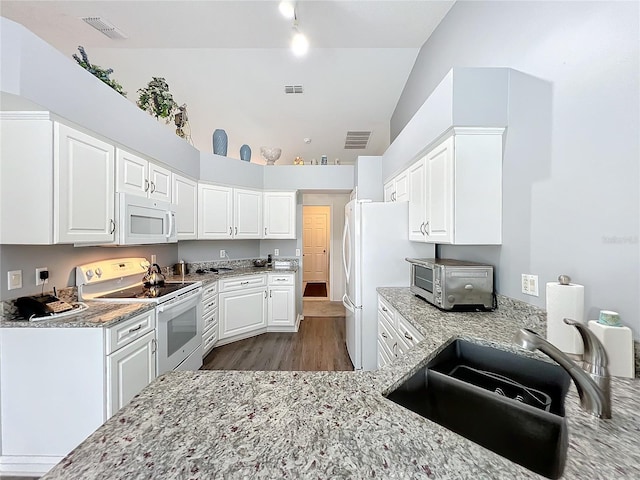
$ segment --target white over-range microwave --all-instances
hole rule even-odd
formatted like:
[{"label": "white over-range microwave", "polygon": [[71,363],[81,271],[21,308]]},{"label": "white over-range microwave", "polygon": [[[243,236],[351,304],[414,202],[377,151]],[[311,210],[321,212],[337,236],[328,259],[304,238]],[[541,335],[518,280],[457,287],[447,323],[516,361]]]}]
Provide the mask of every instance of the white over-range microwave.
[{"label": "white over-range microwave", "polygon": [[118,193],[116,198],[118,223],[115,232],[116,236],[115,243],[121,245],[132,245],[166,243],[177,243],[176,214],[176,209],[174,204],[157,200],[149,199],[125,193]]}]

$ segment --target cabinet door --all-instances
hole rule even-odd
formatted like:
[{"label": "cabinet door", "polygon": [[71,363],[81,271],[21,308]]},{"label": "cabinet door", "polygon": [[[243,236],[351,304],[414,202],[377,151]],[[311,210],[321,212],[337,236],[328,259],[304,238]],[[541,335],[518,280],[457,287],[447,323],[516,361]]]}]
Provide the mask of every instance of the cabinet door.
[{"label": "cabinet door", "polygon": [[409,171],[405,170],[395,178],[395,190],[394,201],[409,201]]},{"label": "cabinet door", "polygon": [[384,184],[384,202],[389,202],[394,201],[395,185],[395,184],[394,180],[392,180]]},{"label": "cabinet door", "polygon": [[409,239],[413,241],[418,241],[422,242],[426,241],[424,232],[426,208],[425,169],[425,158],[418,161],[411,166],[408,171],[409,191]]},{"label": "cabinet door", "polygon": [[267,290],[263,288],[242,291],[228,292],[219,294],[219,307],[220,339],[230,338],[237,335],[246,334],[266,327],[266,296]]},{"label": "cabinet door", "polygon": [[74,243],[79,242],[106,243],[114,241],[115,224],[114,211],[115,196],[114,183],[114,147],[83,133],[61,124],[55,123],[54,178],[54,210],[57,218],[55,236],[58,243]]},{"label": "cabinet door", "polygon": [[156,375],[155,342],[155,332],[150,332],[144,336],[107,356],[107,416],[110,417],[127,403],[145,387],[155,379]]},{"label": "cabinet door", "polygon": [[148,175],[148,161],[124,150],[118,148],[116,151],[116,191],[130,193],[136,195],[147,197],[150,186]]},{"label": "cabinet door", "polygon": [[172,192],[172,203],[176,205],[176,218],[177,236],[178,240],[197,239],[197,182],[173,173]]},{"label": "cabinet door", "polygon": [[451,137],[429,153],[426,158],[426,221],[424,230],[427,242],[442,243],[451,243],[453,239],[453,210],[454,206],[453,187],[454,170],[453,161],[453,137]]},{"label": "cabinet door", "polygon": [[264,201],[263,205],[264,211],[264,238],[273,239],[296,239],[296,192],[265,192],[263,197]]},{"label": "cabinet door", "polygon": [[262,238],[262,192],[250,190],[234,189],[234,238],[243,239],[249,239]]},{"label": "cabinet door", "polygon": [[269,287],[268,310],[268,326],[280,326],[291,327],[295,325],[294,310],[294,287]]},{"label": "cabinet door", "polygon": [[203,184],[198,184],[198,239],[229,239],[233,237],[232,220],[233,192],[232,188]]},{"label": "cabinet door", "polygon": [[172,198],[171,191],[172,184],[171,179],[171,171],[163,167],[161,167],[152,163],[149,163],[149,183],[150,181],[149,197],[154,199],[171,202]]}]

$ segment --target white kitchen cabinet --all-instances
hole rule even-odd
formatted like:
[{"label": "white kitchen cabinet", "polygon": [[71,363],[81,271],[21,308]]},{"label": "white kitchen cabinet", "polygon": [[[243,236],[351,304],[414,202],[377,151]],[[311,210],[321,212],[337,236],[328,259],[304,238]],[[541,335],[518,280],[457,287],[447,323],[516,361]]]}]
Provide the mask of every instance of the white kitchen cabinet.
[{"label": "white kitchen cabinet", "polygon": [[263,237],[267,239],[296,239],[296,192],[264,192],[263,197],[263,206],[264,216],[263,220],[264,228],[264,233]]},{"label": "white kitchen cabinet", "polygon": [[125,150],[118,148],[116,151],[116,191],[130,193],[136,195],[168,202],[172,201],[172,192],[171,171],[154,163],[140,157]]},{"label": "white kitchen cabinet", "polygon": [[89,135],[54,121],[54,200],[54,216],[57,220],[54,224],[54,233],[57,243],[106,243],[114,240],[115,225],[114,208],[114,147]]},{"label": "white kitchen cabinet", "polygon": [[409,239],[415,241],[446,244],[500,244],[502,240],[502,140],[503,128],[454,128],[447,137],[409,168]]},{"label": "white kitchen cabinet", "polygon": [[175,204],[176,212],[176,228],[178,240],[189,240],[196,239],[198,234],[197,195],[198,193],[197,182],[186,177],[173,173],[172,176],[172,189],[171,187],[172,196],[171,203]]},{"label": "white kitchen cabinet", "polygon": [[41,475],[51,468],[156,377],[155,343],[155,309],[108,328],[95,327],[83,328],[0,328],[0,385],[0,421],[2,454],[0,458],[0,472],[19,472],[32,475]]},{"label": "white kitchen cabinet", "polygon": [[268,276],[268,308],[267,323],[269,331],[297,331],[295,308],[295,297],[294,274],[270,274]]},{"label": "white kitchen cabinet", "polygon": [[223,344],[249,337],[265,332],[267,324],[267,279],[265,273],[221,279],[219,283],[218,305],[219,311],[219,344]]},{"label": "white kitchen cabinet", "polygon": [[234,239],[257,239],[262,238],[262,192],[253,190],[238,189],[234,189]]},{"label": "white kitchen cabinet", "polygon": [[256,239],[262,237],[262,192],[254,190],[238,189],[200,183],[198,187],[198,239]]},{"label": "white kitchen cabinet", "polygon": [[156,375],[156,366],[155,351],[156,345],[155,332],[150,332],[122,348],[107,357],[107,417],[111,416],[130,401],[134,396],[155,379]]},{"label": "white kitchen cabinet", "polygon": [[377,341],[378,347],[378,369],[390,363],[413,347],[425,338],[384,299],[379,294],[378,299],[378,337]]},{"label": "white kitchen cabinet", "polygon": [[218,305],[218,295],[217,282],[212,283],[203,288],[202,302],[203,322],[203,339],[202,343],[203,347],[203,358],[209,353],[216,344],[219,334]]},{"label": "white kitchen cabinet", "polygon": [[409,170],[406,169],[384,185],[384,201],[409,201]]}]

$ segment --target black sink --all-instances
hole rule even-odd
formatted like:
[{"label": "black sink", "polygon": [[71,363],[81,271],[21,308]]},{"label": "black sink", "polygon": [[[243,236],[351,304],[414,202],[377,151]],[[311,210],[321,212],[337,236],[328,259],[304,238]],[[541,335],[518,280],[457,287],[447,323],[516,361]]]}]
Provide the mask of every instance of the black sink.
[{"label": "black sink", "polygon": [[387,398],[543,476],[555,479],[561,477],[564,467],[568,442],[567,424],[565,417],[564,400],[570,384],[570,378],[563,368],[546,362],[461,340],[455,340],[425,366],[395,390],[388,394]]}]

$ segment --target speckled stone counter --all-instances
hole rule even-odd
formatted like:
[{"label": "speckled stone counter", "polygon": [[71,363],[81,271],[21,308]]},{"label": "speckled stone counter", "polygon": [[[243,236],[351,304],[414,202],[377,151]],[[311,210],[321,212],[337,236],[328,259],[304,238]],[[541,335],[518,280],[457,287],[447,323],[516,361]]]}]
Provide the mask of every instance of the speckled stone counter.
[{"label": "speckled stone counter", "polygon": [[[514,351],[511,341],[513,332],[524,325],[543,329],[544,321],[537,310],[504,300],[497,312],[477,314],[447,314],[429,306],[414,302],[407,289],[379,289],[380,293],[424,335],[426,339],[397,361],[376,372],[241,372],[227,371],[172,372],[157,379],[46,475],[46,479],[84,479],[341,478],[383,478],[516,479],[541,477],[384,398],[383,394],[433,357],[447,343],[458,336]],[[563,479],[640,478],[640,425],[637,381],[615,380],[612,385],[614,420],[605,421],[595,419],[578,409],[575,389],[571,389],[566,404],[570,432],[568,458]]]}]

